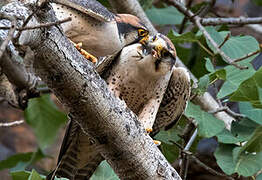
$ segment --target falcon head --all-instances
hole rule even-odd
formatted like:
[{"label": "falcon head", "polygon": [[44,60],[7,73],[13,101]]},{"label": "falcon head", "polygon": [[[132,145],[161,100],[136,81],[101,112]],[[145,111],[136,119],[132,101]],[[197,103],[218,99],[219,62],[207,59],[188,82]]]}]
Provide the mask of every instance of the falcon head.
[{"label": "falcon head", "polygon": [[172,42],[165,36],[159,33],[154,36],[149,37],[149,39],[142,44],[137,52],[138,54],[138,66],[143,67],[144,71],[152,74],[152,72],[156,75],[164,75],[169,72],[171,72],[172,69],[176,61],[176,51],[174,46]]},{"label": "falcon head", "polygon": [[117,14],[115,18],[116,20],[117,25],[119,34],[119,37],[123,47],[130,44],[139,42],[142,43],[148,41],[149,37],[149,32],[145,25],[142,23],[140,19],[133,15],[129,14]]}]

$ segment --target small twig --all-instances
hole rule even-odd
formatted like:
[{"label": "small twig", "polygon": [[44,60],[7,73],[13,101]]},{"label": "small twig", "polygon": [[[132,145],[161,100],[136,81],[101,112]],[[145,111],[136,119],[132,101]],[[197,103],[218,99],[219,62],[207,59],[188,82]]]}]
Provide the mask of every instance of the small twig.
[{"label": "small twig", "polygon": [[187,143],[184,149],[184,150],[188,151],[186,150],[189,150],[192,145],[194,141],[197,136],[197,132],[198,132],[197,128],[196,128],[193,134],[190,139]]},{"label": "small twig", "polygon": [[[33,16],[37,11],[39,9],[34,9],[32,13],[27,17],[22,26],[22,28],[26,26]],[[13,42],[15,43],[13,44],[18,44],[18,40],[22,32],[20,30],[16,35]]]},{"label": "small twig", "polygon": [[19,125],[25,122],[23,121],[25,120],[18,120],[20,121],[16,121],[7,123],[0,123],[0,127],[10,127]]},{"label": "small twig", "polygon": [[208,47],[207,49],[200,41],[197,41],[197,44],[203,49],[211,56],[214,57],[215,56],[209,49],[208,51]]},{"label": "small twig", "polygon": [[230,37],[230,33],[228,33],[226,37],[225,37],[223,42],[219,45],[219,49],[220,48],[228,41]]},{"label": "small twig", "polygon": [[208,41],[213,45],[219,55],[220,54],[223,58],[224,56],[225,61],[229,64],[235,66],[235,67],[241,69],[239,70],[248,69],[248,67],[247,66],[243,66],[239,65],[236,63],[229,57],[219,48],[217,44],[206,30],[201,24],[200,22],[200,18],[198,17],[196,17],[195,23],[196,25],[200,30]]},{"label": "small twig", "polygon": [[[189,119],[190,123],[185,126],[182,136],[180,137],[183,138],[183,145],[186,144],[185,147],[187,149],[189,149],[192,144],[193,140],[192,140],[192,132],[194,131],[195,127],[193,123],[192,124],[193,119]],[[180,168],[180,176],[184,179],[186,179],[188,168],[189,160],[187,155],[181,152],[180,151],[181,160],[179,164]],[[193,139],[195,139],[195,134],[194,137]],[[183,147],[182,149],[184,149]],[[193,133],[194,134],[196,133]]]},{"label": "small twig", "polygon": [[189,163],[189,159],[188,155],[182,152],[181,156],[182,162],[180,166],[180,173],[179,173],[181,178],[184,180],[186,180],[187,176]]},{"label": "small twig", "polygon": [[205,6],[203,10],[202,9],[198,16],[201,17],[205,17],[206,15],[206,13],[207,15],[209,11],[213,8],[216,3],[216,0],[210,0],[210,2]]},{"label": "small twig", "polygon": [[52,93],[51,89],[47,87],[37,87],[37,91],[39,91],[39,93],[43,94],[47,94]]},{"label": "small twig", "polygon": [[[210,173],[218,176],[224,177],[231,180],[233,180],[235,179],[225,174],[223,174],[219,172],[208,166],[199,160],[196,156],[191,153],[189,153],[190,157],[191,158],[198,164]],[[185,153],[187,153],[186,151]]]},{"label": "small twig", "polygon": [[[182,152],[182,160],[181,171],[180,176],[183,177],[184,180],[186,180],[188,170],[189,160],[188,156],[187,154],[183,154]],[[197,129],[195,129],[195,130],[189,141],[187,143],[184,149],[184,151],[188,151],[192,145],[194,141],[197,136]]]},{"label": "small twig", "polygon": [[179,147],[182,152],[183,153],[187,155],[191,158],[202,167],[208,171],[210,173],[218,176],[225,177],[228,179],[233,180],[235,179],[225,174],[223,174],[219,172],[218,172],[205,164],[198,159],[192,152],[185,150],[184,150],[182,146],[176,142],[172,140],[169,140],[170,142]]},{"label": "small twig", "polygon": [[[186,16],[184,17],[179,30],[179,34],[183,33],[184,28],[186,23],[188,20],[188,19]],[[186,5],[187,8],[190,8],[192,4],[193,0],[189,0]]]},{"label": "small twig", "polygon": [[240,119],[245,117],[245,115],[237,113],[233,111],[228,107],[226,106],[222,106],[224,107],[217,108],[217,109],[213,111],[209,111],[209,113],[213,114],[224,111],[228,113],[230,115],[237,119]]},{"label": "small twig", "polygon": [[248,67],[247,66],[243,66],[239,65],[236,63],[229,57],[219,48],[217,44],[206,30],[202,25],[201,22],[202,18],[201,18],[193,13],[182,4],[175,0],[164,0],[168,3],[172,5],[178,9],[181,12],[189,18],[191,22],[193,22],[199,29],[203,34],[206,39],[213,45],[217,53],[221,55],[227,63],[236,67],[242,70],[244,69],[248,69]]},{"label": "small twig", "polygon": [[262,17],[256,17],[248,18],[244,17],[240,17],[238,18],[201,18],[201,20],[200,21],[203,26],[209,26],[226,25],[239,25],[254,24],[258,24],[262,23]]},{"label": "small twig", "polygon": [[243,57],[239,58],[240,59],[235,59],[234,62],[238,62],[246,59],[260,52],[260,49],[256,51],[248,54]]},{"label": "small twig", "polygon": [[7,19],[11,21],[11,27],[7,29],[11,29],[8,32],[6,39],[3,41],[0,47],[0,59],[2,58],[3,54],[4,53],[9,42],[13,37],[13,35],[14,35],[17,24],[17,19],[15,17],[7,15],[3,13],[0,13],[0,18],[3,19]]},{"label": "small twig", "polygon": [[[19,31],[30,30],[39,28],[52,26],[64,23],[72,20],[71,16],[70,18],[69,16],[68,18],[66,18],[62,20],[60,20],[53,22],[41,24],[34,26],[20,27],[18,27],[15,29]],[[0,27],[0,29],[8,29],[11,27]]]}]

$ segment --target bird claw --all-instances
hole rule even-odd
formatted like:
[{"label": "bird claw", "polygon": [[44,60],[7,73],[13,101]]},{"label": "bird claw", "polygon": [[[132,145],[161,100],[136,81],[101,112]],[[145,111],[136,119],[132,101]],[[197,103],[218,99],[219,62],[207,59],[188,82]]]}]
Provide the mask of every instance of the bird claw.
[{"label": "bird claw", "polygon": [[[161,145],[161,141],[156,140],[152,140],[155,142],[153,143],[157,145],[157,146]],[[154,130],[151,128],[147,128],[145,129],[148,134],[152,132]]]},{"label": "bird claw", "polygon": [[155,142],[153,143],[157,145],[157,146],[161,145],[161,141],[156,140],[152,140]]},{"label": "bird claw", "polygon": [[147,128],[145,129],[147,133],[150,133],[154,130],[151,128]]},{"label": "bird claw", "polygon": [[77,43],[72,42],[76,48],[83,56],[94,64],[96,64],[98,60],[97,58],[83,49],[80,47],[82,47],[82,43],[81,42],[76,44]]}]

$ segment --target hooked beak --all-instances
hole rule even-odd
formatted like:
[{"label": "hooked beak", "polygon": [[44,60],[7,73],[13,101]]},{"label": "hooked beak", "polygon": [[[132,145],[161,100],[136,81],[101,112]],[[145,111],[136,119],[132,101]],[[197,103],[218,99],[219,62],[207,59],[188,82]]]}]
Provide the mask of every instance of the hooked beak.
[{"label": "hooked beak", "polygon": [[138,42],[145,46],[148,44],[149,36],[149,34],[145,36]]},{"label": "hooked beak", "polygon": [[156,44],[152,49],[152,53],[151,51],[152,56],[156,58],[157,59],[161,59],[162,57],[161,53],[163,49],[163,46],[160,44]]}]

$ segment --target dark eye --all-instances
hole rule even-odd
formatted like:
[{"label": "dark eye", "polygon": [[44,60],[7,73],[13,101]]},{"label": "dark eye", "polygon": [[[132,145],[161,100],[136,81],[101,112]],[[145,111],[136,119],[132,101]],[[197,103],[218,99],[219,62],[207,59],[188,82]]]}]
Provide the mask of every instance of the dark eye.
[{"label": "dark eye", "polygon": [[167,57],[169,56],[169,52],[165,50],[163,50],[162,53],[162,57],[166,58]]},{"label": "dark eye", "polygon": [[148,36],[148,31],[147,31],[143,29],[138,29],[138,35],[142,37],[146,36],[147,34]]}]

